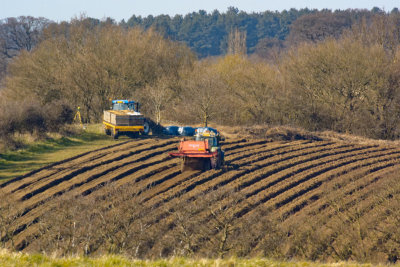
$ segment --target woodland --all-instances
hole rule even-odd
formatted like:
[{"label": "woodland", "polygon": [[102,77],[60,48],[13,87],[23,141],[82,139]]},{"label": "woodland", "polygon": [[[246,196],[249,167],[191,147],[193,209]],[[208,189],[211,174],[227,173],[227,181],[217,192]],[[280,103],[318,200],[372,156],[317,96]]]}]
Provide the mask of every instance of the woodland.
[{"label": "woodland", "polygon": [[211,122],[222,125],[288,125],[314,131],[330,130],[379,139],[397,139],[400,134],[399,124],[400,94],[400,12],[396,9],[386,12],[377,8],[370,10],[295,10],[249,14],[230,7],[226,13],[200,11],[182,16],[132,17],[127,21],[116,22],[110,18],[100,20],[84,17],[72,19],[68,22],[55,23],[43,18],[21,17],[3,19],[0,24],[1,107],[0,118],[0,137],[12,146],[14,133],[27,132],[41,137],[48,131],[60,130],[62,125],[70,123],[77,107],[81,107],[82,118],[85,123],[95,123],[101,120],[103,110],[109,107],[111,99],[133,99],[141,103],[143,113],[158,123],[169,122],[188,124]]}]

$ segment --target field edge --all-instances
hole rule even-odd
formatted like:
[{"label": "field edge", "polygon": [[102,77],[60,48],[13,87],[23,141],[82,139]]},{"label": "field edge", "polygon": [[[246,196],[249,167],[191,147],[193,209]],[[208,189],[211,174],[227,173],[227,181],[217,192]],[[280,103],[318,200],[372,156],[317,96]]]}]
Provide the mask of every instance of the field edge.
[{"label": "field edge", "polygon": [[[309,267],[330,266],[358,266],[362,267],[377,266],[385,266],[383,265],[373,265],[369,263],[342,262],[328,263],[317,262],[297,261],[280,261],[272,259],[262,258],[239,258],[217,259],[201,259],[174,257],[165,259],[149,260],[131,259],[122,255],[104,255],[96,258],[79,256],[61,257],[50,256],[43,254],[32,254],[17,252],[11,252],[5,249],[0,249],[0,265],[5,266],[92,266],[177,266],[270,266],[293,267],[298,267],[305,266]],[[395,266],[400,266],[400,265],[392,265]]]}]

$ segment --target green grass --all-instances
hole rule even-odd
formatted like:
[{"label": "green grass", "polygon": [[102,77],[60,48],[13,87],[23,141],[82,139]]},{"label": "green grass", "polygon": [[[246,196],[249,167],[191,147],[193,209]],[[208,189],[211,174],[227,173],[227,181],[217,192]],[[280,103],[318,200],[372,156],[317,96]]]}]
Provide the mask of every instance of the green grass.
[{"label": "green grass", "polygon": [[0,183],[44,166],[82,153],[128,140],[125,136],[117,140],[113,140],[102,132],[101,124],[95,124],[93,125],[89,125],[82,133],[69,137],[54,138],[43,141],[33,143],[28,145],[23,149],[15,151],[7,151],[4,153],[0,154]]},{"label": "green grass", "polygon": [[122,256],[112,255],[108,255],[97,258],[77,257],[65,257],[61,258],[51,257],[40,254],[36,254],[12,253],[5,250],[0,250],[0,266],[55,266],[59,267],[80,266],[154,266],[238,266],[248,267],[252,266],[259,267],[265,266],[286,267],[308,267],[331,266],[374,266],[371,264],[362,264],[346,262],[334,263],[331,264],[325,263],[291,261],[279,261],[261,258],[245,259],[239,259],[235,258],[227,259],[201,259],[175,258],[156,260],[133,260]]}]

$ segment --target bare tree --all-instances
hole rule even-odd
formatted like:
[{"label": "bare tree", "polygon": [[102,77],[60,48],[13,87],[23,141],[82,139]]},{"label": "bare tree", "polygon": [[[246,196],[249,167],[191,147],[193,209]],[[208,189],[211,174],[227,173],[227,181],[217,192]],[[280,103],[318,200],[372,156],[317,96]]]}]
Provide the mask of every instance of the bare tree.
[{"label": "bare tree", "polygon": [[212,68],[211,68],[207,62],[199,62],[195,67],[193,71],[188,74],[184,81],[184,90],[183,95],[186,111],[192,114],[203,122],[206,128],[209,122],[220,110],[221,99],[224,97],[225,85],[220,78],[218,73]]},{"label": "bare tree", "polygon": [[108,199],[112,199],[112,204],[97,208],[94,213],[99,219],[97,226],[97,235],[102,241],[102,247],[109,253],[127,253],[139,258],[146,249],[146,244],[150,242],[153,236],[148,230],[149,226],[147,214],[151,212],[151,207],[146,207],[143,203],[139,192],[133,185],[128,185],[121,187],[112,184],[106,185],[106,195]]},{"label": "bare tree", "polygon": [[40,17],[36,18],[29,16],[21,16],[17,18],[12,17],[4,19],[0,23],[0,29],[1,51],[7,58],[11,58],[18,54],[19,51],[24,49],[30,51],[38,44],[40,40],[40,36],[45,27],[46,27],[50,24],[50,20]]},{"label": "bare tree", "polygon": [[10,60],[14,57],[19,54],[21,50],[31,51],[40,41],[40,37],[43,30],[46,27],[50,24],[49,20],[41,17],[37,18],[29,16],[21,16],[17,18],[12,17],[4,19],[0,21],[0,79],[5,74],[6,68]]},{"label": "bare tree", "polygon": [[172,100],[176,96],[172,88],[173,84],[172,78],[162,77],[156,81],[154,85],[149,85],[146,87],[144,97],[152,108],[152,111],[154,115],[156,123],[161,124],[162,114]]},{"label": "bare tree", "polygon": [[240,30],[236,28],[229,33],[228,42],[228,54],[234,54],[245,55],[247,51],[246,38],[246,32],[244,32],[238,31]]}]

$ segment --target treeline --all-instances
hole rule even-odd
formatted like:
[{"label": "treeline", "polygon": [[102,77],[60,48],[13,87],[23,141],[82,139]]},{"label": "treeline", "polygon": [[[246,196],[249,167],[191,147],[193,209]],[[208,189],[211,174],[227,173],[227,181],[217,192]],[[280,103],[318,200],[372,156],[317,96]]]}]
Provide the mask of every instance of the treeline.
[{"label": "treeline", "polygon": [[[92,26],[117,25],[126,28],[140,27],[146,30],[153,29],[159,33],[165,38],[185,44],[201,58],[224,55],[228,53],[229,41],[229,34],[236,29],[246,33],[246,49],[247,53],[264,57],[268,57],[272,51],[298,44],[303,41],[320,41],[328,37],[340,37],[344,30],[350,28],[352,24],[358,22],[363,18],[369,18],[376,14],[386,14],[383,10],[375,7],[371,10],[327,10],[293,9],[273,12],[269,11],[257,13],[247,13],[230,6],[226,12],[221,13],[216,10],[211,13],[202,10],[184,15],[176,15],[172,17],[165,15],[143,17],[134,15],[126,21],[117,22],[110,17],[103,20],[91,18],[86,19]],[[46,38],[42,33],[47,28],[60,26],[45,18],[39,17],[21,16],[17,18],[7,18],[0,21],[0,79],[6,70],[7,63],[22,50],[30,51],[39,43]],[[67,27],[75,22],[61,22],[62,27]],[[389,13],[394,14],[399,13],[399,9],[395,8]]]},{"label": "treeline", "polygon": [[[269,11],[257,13],[248,13],[241,11],[231,6],[226,12],[222,13],[216,10],[211,13],[202,10],[185,15],[176,15],[172,17],[165,15],[143,17],[133,15],[127,22],[123,21],[119,24],[124,27],[131,27],[140,26],[145,29],[154,28],[165,37],[175,41],[183,42],[193,50],[200,58],[223,55],[228,52],[228,41],[229,35],[234,28],[247,34],[246,49],[249,54],[255,53],[259,55],[265,55],[267,51],[272,48],[288,47],[303,41],[320,41],[328,37],[339,38],[344,29],[348,29],[362,18],[385,12],[378,8],[374,8],[370,11],[366,10],[338,10],[334,11],[326,9],[320,11],[313,9],[293,9],[273,12]],[[398,9],[393,9],[391,13],[398,13]]]},{"label": "treeline", "polygon": [[145,29],[154,28],[165,37],[175,41],[183,42],[195,52],[199,57],[218,56],[228,53],[228,37],[231,31],[236,28],[247,34],[246,47],[249,54],[254,52],[259,41],[265,38],[284,40],[289,33],[291,24],[301,16],[318,12],[317,10],[303,9],[292,9],[279,12],[266,11],[261,13],[248,13],[241,11],[231,6],[224,14],[216,10],[211,13],[202,10],[190,13],[184,16],[178,15],[171,17],[167,15],[151,16],[143,17],[134,15],[127,21],[122,21],[120,26],[127,27],[141,26]]}]

